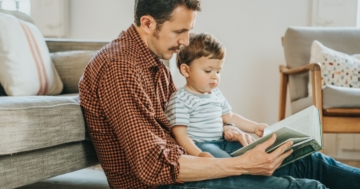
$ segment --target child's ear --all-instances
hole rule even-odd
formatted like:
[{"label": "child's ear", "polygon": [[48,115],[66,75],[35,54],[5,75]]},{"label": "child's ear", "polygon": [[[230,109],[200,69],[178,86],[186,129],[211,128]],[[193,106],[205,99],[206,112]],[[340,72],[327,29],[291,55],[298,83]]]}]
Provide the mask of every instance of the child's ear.
[{"label": "child's ear", "polygon": [[184,63],[180,65],[180,70],[181,74],[185,77],[189,77],[189,66],[186,64]]}]

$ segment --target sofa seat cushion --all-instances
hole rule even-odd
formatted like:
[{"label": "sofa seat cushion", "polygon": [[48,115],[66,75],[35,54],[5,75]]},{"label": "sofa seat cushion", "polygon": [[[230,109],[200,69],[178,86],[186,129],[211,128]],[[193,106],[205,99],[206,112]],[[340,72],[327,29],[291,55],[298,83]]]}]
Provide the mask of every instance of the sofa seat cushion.
[{"label": "sofa seat cushion", "polygon": [[0,155],[22,152],[49,147],[71,142],[80,141],[85,140],[85,124],[80,106],[78,103],[77,96],[28,96],[24,97],[0,97]]},{"label": "sofa seat cushion", "polygon": [[323,107],[324,109],[331,108],[360,108],[360,88],[355,88],[341,87],[329,85],[327,85],[323,87]]}]

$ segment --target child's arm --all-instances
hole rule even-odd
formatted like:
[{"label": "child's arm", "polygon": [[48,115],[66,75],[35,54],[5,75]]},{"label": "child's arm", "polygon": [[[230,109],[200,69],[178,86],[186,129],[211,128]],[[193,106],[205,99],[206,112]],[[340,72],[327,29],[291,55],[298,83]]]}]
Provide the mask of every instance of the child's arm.
[{"label": "child's arm", "polygon": [[247,119],[231,111],[228,113],[223,115],[222,118],[224,123],[231,123],[235,124],[238,128],[245,132],[252,133],[254,133],[260,137],[262,137],[264,129],[269,126],[267,124],[254,122],[254,121]]},{"label": "child's arm", "polygon": [[178,144],[184,148],[186,148],[185,149],[189,155],[203,157],[213,157],[210,153],[204,152],[203,152],[195,145],[193,141],[187,134],[187,126],[181,125],[176,125],[172,127],[172,132]]}]

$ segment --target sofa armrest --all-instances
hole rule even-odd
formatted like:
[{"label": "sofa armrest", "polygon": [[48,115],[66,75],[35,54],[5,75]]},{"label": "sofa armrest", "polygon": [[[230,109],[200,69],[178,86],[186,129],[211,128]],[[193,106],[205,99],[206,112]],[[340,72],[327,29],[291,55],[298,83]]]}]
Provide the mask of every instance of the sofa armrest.
[{"label": "sofa armrest", "polygon": [[91,41],[85,40],[65,39],[60,39],[50,38],[46,38],[45,40],[50,52],[52,52],[50,53],[63,51],[82,50],[99,50],[104,46],[110,42],[108,41]]}]

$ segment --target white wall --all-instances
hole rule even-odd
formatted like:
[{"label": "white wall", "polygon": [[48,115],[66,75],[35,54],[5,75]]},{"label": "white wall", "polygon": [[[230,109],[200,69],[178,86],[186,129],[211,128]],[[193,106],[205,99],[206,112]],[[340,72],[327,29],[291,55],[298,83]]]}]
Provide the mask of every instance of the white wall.
[{"label": "white wall", "polygon": [[[227,49],[226,63],[222,75],[222,81],[220,88],[232,106],[234,111],[250,119],[271,124],[277,121],[278,111],[279,79],[278,64],[284,64],[284,59],[281,38],[288,26],[306,26],[311,24],[310,20],[312,5],[310,0],[274,0],[270,1],[260,0],[247,1],[243,0],[228,0],[224,1],[214,0],[207,0],[202,2],[202,10],[198,15],[194,32],[206,32],[211,33],[222,42]],[[95,0],[78,0],[70,2],[70,37],[85,39],[103,39],[110,40],[118,36],[121,30],[127,29],[133,21],[133,11],[134,1],[104,0],[100,2]],[[178,84],[182,84],[182,76],[174,75]]]},{"label": "white wall", "polygon": [[114,39],[119,35],[122,30],[126,30],[131,24],[133,22],[134,4],[134,0],[70,0],[70,38],[87,39],[106,40],[110,40]]},{"label": "white wall", "polygon": [[[263,0],[223,0],[202,0],[202,10],[198,15],[194,32],[206,32],[211,33],[222,42],[227,49],[227,55],[220,88],[232,106],[234,111],[250,119],[271,124],[275,123],[278,117],[279,75],[278,66],[285,63],[281,39],[288,26],[354,26],[360,21],[356,19],[360,14],[357,14],[358,0],[291,0],[273,0],[269,1]],[[121,31],[127,29],[133,21],[134,0],[105,0],[101,1],[93,0],[72,0],[70,4],[70,38],[102,40],[110,40],[116,38]],[[360,137],[353,135],[343,135],[327,134],[325,137],[327,145],[325,151],[334,157],[348,159],[358,159],[358,150],[353,146]],[[176,68],[172,67],[174,79],[178,86],[184,85],[185,81]],[[287,105],[287,116],[291,110]]]}]

